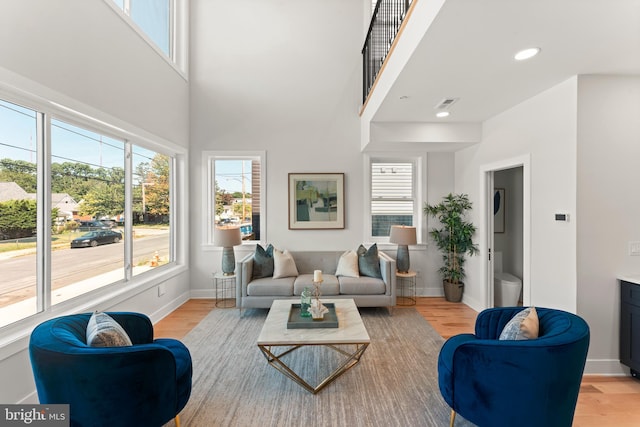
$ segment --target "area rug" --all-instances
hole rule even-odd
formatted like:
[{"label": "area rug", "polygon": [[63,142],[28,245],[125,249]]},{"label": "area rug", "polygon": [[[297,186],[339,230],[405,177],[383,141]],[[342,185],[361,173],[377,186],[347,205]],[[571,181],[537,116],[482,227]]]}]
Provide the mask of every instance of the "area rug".
[{"label": "area rug", "polygon": [[[269,365],[256,344],[268,310],[246,310],[241,318],[237,310],[215,309],[182,340],[192,352],[194,370],[192,395],[187,405],[179,416],[184,427],[214,426],[263,427],[290,426],[368,426],[388,427],[393,426],[448,426],[450,409],[441,397],[437,383],[437,356],[443,340],[414,308],[395,309],[391,316],[386,309],[359,309],[372,342],[359,363],[317,394],[313,395]],[[319,378],[337,366],[339,353],[322,347],[314,346],[300,349],[287,356],[290,366],[309,382],[315,384]],[[459,416],[456,420],[456,427],[472,425]]]}]

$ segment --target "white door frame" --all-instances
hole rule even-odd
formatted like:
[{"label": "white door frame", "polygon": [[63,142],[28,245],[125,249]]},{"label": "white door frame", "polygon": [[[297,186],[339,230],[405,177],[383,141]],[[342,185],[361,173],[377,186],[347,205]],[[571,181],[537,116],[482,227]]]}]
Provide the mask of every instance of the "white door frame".
[{"label": "white door frame", "polygon": [[483,224],[485,232],[480,234],[480,255],[482,262],[485,296],[485,308],[494,307],[493,276],[493,257],[488,256],[494,252],[493,225],[493,173],[497,171],[519,167],[523,167],[523,275],[522,279],[523,285],[523,306],[531,305],[530,260],[531,217],[530,210],[531,191],[530,186],[530,154],[507,159],[480,166],[480,199],[481,203],[480,210],[480,224]]}]

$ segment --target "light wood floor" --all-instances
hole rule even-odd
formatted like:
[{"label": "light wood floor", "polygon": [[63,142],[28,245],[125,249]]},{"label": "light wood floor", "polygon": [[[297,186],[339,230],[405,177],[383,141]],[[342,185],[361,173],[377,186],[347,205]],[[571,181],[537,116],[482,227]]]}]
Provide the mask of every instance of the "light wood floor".
[{"label": "light wood floor", "polygon": [[[610,377],[587,375],[583,378],[574,420],[574,427],[640,427],[640,381],[627,377]],[[473,333],[477,313],[464,304],[447,302],[442,298],[417,298],[416,309],[444,338],[461,333]],[[214,301],[205,299],[191,299],[154,326],[156,337],[169,337],[181,339],[207,315],[215,306]]]}]

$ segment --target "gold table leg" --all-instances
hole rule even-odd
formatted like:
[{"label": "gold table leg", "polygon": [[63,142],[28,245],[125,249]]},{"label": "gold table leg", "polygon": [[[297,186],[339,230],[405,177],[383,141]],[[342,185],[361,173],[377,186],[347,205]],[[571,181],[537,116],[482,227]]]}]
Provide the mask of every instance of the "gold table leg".
[{"label": "gold table leg", "polygon": [[[359,362],[361,357],[369,344],[350,344],[355,346],[355,351],[351,352],[346,351],[334,345],[322,344],[346,356],[346,360],[341,364],[330,374],[315,387],[311,385],[292,370],[282,359],[282,357],[300,348],[309,345],[300,345],[292,346],[281,353],[275,354],[272,350],[273,347],[283,347],[281,346],[274,346],[258,345],[258,346],[266,358],[269,364],[313,394],[316,394]],[[321,344],[312,344],[316,346]]]}]

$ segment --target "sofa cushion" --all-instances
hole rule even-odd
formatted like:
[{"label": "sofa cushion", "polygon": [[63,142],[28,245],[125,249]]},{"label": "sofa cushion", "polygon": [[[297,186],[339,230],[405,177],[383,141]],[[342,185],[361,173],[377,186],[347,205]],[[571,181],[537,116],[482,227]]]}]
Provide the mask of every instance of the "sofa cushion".
[{"label": "sofa cushion", "polygon": [[[329,274],[324,274],[322,283],[320,285],[321,296],[334,296],[340,294],[340,289],[338,279],[336,276]],[[294,286],[294,295],[300,295],[306,286],[313,291],[313,274],[301,274],[295,279]]]},{"label": "sofa cushion", "polygon": [[94,312],[88,322],[86,332],[86,344],[93,347],[108,347],[131,346],[132,342],[123,327],[107,314]]},{"label": "sofa cushion", "polygon": [[273,277],[274,279],[288,277],[294,277],[298,276],[298,271],[296,267],[295,262],[291,253],[286,250],[282,251],[275,249],[274,252],[274,268]]},{"label": "sofa cushion", "polygon": [[335,276],[359,277],[358,256],[357,252],[351,251],[346,251],[341,255],[339,259],[338,264]]},{"label": "sofa cushion", "polygon": [[252,279],[255,279],[267,277],[272,277],[274,269],[273,247],[270,243],[265,250],[259,243],[256,246],[253,262],[253,266]]},{"label": "sofa cushion", "polygon": [[247,296],[293,296],[293,284],[296,277],[287,277],[278,279],[268,278],[262,278],[251,281],[247,286]]},{"label": "sofa cushion", "polygon": [[365,276],[377,278],[382,278],[380,268],[377,244],[374,243],[367,249],[361,244],[357,250],[359,272],[361,276]]},{"label": "sofa cushion", "polygon": [[529,307],[517,313],[504,327],[499,337],[499,340],[524,340],[538,338],[539,330],[539,321],[535,307]]},{"label": "sofa cushion", "polygon": [[376,295],[385,294],[386,290],[386,285],[382,279],[362,276],[357,278],[341,276],[338,278],[340,286],[340,294],[347,295]]}]

